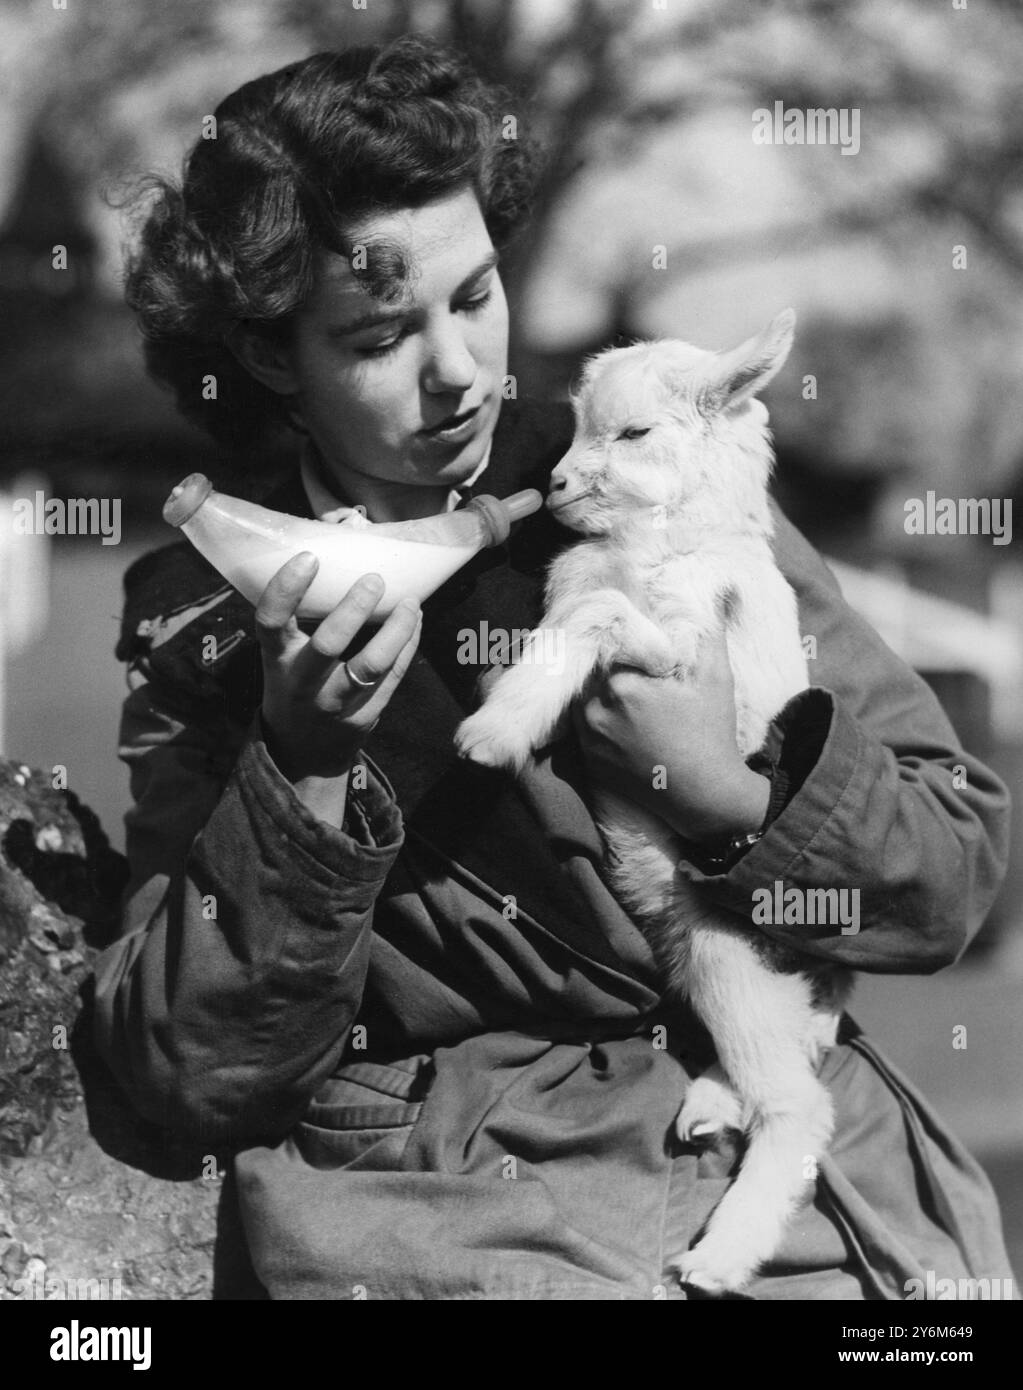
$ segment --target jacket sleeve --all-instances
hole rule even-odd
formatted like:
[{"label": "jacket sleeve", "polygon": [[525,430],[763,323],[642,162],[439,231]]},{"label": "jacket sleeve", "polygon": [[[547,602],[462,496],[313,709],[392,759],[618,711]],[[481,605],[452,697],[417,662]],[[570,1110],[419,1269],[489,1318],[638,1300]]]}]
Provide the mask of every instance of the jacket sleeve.
[{"label": "jacket sleeve", "polygon": [[221,716],[183,718],[133,666],[121,724],[119,756],[129,765],[134,806],[125,819],[130,878],[124,893],[121,937],[103,953],[96,966],[96,1024],[99,1049],[144,1116],[192,1138],[236,1143],[285,1133],[337,1062],[362,999],[374,903],[402,841],[401,820],[389,786],[364,758],[366,788],[350,790],[343,829],[328,826],[310,815],[268,757],[257,718],[244,730]]},{"label": "jacket sleeve", "polygon": [[775,888],[858,890],[856,922],[812,925],[771,922],[757,928],[805,955],[866,971],[928,973],[954,961],[982,923],[1004,875],[1008,850],[1008,793],[986,766],[964,751],[928,685],[888,649],[876,632],[849,608],[832,573],[800,533],[776,510],[775,552],[780,567],[797,594],[802,634],[816,638],[817,658],[809,662],[813,688],[788,703],[778,722],[784,763],[796,791],[763,836],[725,875],[690,872],[716,900],[752,921],[754,893],[770,889],[772,904],[780,901]]}]

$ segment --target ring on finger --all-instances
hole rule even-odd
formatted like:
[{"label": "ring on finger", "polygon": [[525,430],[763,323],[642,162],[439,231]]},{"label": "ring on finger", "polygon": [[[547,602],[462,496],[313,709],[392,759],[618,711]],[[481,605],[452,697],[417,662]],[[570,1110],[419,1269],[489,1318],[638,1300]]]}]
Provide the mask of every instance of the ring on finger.
[{"label": "ring on finger", "polygon": [[376,684],[377,680],[364,680],[357,676],[352,670],[348,661],[343,661],[342,667],[347,677],[352,684],[360,688],[370,688]]}]

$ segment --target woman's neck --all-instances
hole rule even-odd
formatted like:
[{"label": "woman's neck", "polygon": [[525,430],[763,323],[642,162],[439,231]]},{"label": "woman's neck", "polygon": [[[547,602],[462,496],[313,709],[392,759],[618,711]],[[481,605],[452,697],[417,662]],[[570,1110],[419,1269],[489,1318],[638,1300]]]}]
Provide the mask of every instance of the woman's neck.
[{"label": "woman's neck", "polygon": [[363,507],[369,520],[376,522],[389,522],[411,520],[436,515],[446,509],[450,492],[449,486],[424,487],[376,479],[337,465],[327,466],[320,451],[311,439],[307,439],[302,459],[307,491],[314,486],[317,494],[310,498],[319,513],[338,505]]},{"label": "woman's neck", "polygon": [[341,479],[332,479],[328,484],[344,504],[364,506],[369,520],[377,523],[406,521],[434,516],[446,510],[451,489],[444,485],[436,487],[411,486],[364,478],[358,475],[342,475]]},{"label": "woman's neck", "polygon": [[380,523],[422,519],[446,512],[456,503],[455,493],[460,489],[469,489],[487,468],[492,448],[492,441],[474,474],[458,485],[440,484],[433,486],[412,485],[377,479],[338,465],[327,466],[320,451],[311,438],[307,438],[302,457],[302,465],[307,491],[313,486],[320,495],[309,497],[319,513],[334,509],[338,505],[363,507],[369,520]]}]

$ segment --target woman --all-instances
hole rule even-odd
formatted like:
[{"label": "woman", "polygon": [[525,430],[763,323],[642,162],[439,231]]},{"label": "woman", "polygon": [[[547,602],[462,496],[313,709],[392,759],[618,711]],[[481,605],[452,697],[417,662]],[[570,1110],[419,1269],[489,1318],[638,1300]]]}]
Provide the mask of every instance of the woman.
[{"label": "woman", "polygon": [[[545,562],[565,537],[545,515],[519,524],[506,546],[482,554],[422,607],[400,608],[372,635],[360,634],[380,583],[367,575],[310,636],[293,619],[314,567],[299,556],[274,576],[254,613],[185,543],[147,555],[128,572],[120,657],[131,663],[120,748],[133,776],[123,934],[97,968],[98,1032],[104,1054],[144,1115],[234,1157],[241,1213],[256,1274],[271,1298],[620,1299],[686,1296],[669,1274],[727,1185],[734,1148],[681,1149],[668,1138],[689,1080],[711,1060],[706,1033],[677,1007],[664,1008],[649,948],[600,882],[600,844],[585,802],[586,779],[601,779],[658,808],[690,843],[691,873],[712,897],[748,919],[757,885],[859,887],[861,929],[756,927],[807,956],[875,971],[929,972],[953,961],[984,916],[1005,865],[1006,793],[988,771],[962,751],[929,691],[847,608],[819,557],[779,515],[776,551],[818,647],[814,688],[787,706],[755,770],[737,757],[731,680],[721,647],[708,651],[692,686],[618,671],[579,710],[578,729],[516,780],[457,762],[451,734],[477,697],[491,635],[537,622]],[[301,469],[267,504],[308,517],[361,503],[375,521],[432,515],[477,489],[501,495],[544,482],[571,439],[570,410],[506,399],[507,311],[495,257],[528,210],[530,151],[502,137],[505,103],[450,54],[404,39],[388,47],[318,55],[243,86],[217,109],[217,138],[195,145],[181,192],[163,187],[130,268],[129,296],[147,336],[149,368],[176,388],[182,410],[238,444],[285,424],[305,434]],[[849,1022],[822,1067],[839,1120],[810,1204],[793,1220],[784,1248],[748,1291],[759,1298],[904,1299],[917,1277],[1001,1277],[1007,1268],[987,1180],[922,1102]],[[466,632],[481,634],[481,665],[466,664]],[[651,791],[653,765],[667,764],[669,791]],[[209,373],[219,382],[216,402],[202,400]]]}]

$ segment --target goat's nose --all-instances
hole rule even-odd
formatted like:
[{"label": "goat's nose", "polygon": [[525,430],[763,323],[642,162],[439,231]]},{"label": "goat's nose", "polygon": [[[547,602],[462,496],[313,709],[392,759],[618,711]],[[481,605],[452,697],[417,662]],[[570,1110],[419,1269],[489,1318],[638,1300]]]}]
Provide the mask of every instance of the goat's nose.
[{"label": "goat's nose", "polygon": [[549,483],[549,493],[553,494],[564,490],[567,484],[567,478],[563,475],[559,476],[558,472],[554,471],[551,475]]}]

